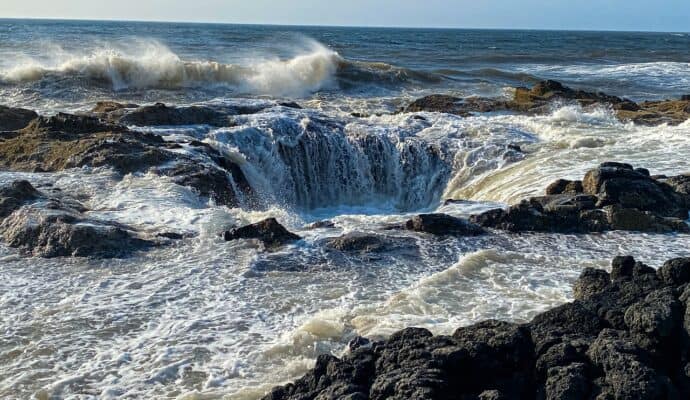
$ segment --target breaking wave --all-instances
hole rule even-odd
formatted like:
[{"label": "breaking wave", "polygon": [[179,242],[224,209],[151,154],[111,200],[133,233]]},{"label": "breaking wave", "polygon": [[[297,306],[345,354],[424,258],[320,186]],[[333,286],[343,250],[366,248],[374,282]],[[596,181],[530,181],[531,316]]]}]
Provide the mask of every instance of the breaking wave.
[{"label": "breaking wave", "polygon": [[108,86],[117,91],[132,89],[179,89],[217,85],[229,86],[240,92],[252,94],[282,96],[302,96],[322,90],[355,87],[360,84],[403,84],[411,81],[428,82],[440,82],[441,76],[398,67],[383,63],[351,61],[345,59],[336,52],[317,42],[309,40],[301,44],[299,51],[291,58],[261,57],[245,64],[228,64],[214,61],[186,60],[161,43],[154,41],[141,41],[126,47],[106,45],[83,54],[60,51],[44,60],[25,58],[13,66],[0,71],[0,82],[7,84],[21,84],[45,80],[62,81],[66,79],[78,79],[80,84]]}]

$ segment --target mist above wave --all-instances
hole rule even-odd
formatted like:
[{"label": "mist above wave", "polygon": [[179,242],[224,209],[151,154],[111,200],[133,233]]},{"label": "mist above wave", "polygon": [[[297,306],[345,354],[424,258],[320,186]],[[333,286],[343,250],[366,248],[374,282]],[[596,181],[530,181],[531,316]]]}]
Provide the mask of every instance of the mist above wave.
[{"label": "mist above wave", "polygon": [[133,40],[129,42],[103,43],[91,49],[82,51],[66,51],[56,44],[50,44],[40,58],[19,55],[14,63],[0,70],[0,84],[21,85],[45,80],[62,85],[75,85],[88,87],[93,85],[109,87],[116,91],[146,89],[182,89],[211,86],[224,86],[241,93],[290,97],[299,97],[323,90],[353,87],[361,83],[394,84],[412,81],[437,82],[442,78],[433,74],[415,71],[383,63],[346,60],[336,52],[311,39],[302,38],[293,43],[285,44],[291,51],[290,57],[279,57],[273,54],[259,54],[241,63],[225,63],[209,60],[185,59],[160,42],[153,40]]}]

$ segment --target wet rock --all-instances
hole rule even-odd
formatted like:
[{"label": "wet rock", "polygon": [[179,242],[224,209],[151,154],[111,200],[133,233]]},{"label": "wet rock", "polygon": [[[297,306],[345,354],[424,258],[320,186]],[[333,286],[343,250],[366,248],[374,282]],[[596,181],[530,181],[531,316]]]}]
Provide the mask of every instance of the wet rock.
[{"label": "wet rock", "polygon": [[5,131],[13,131],[23,129],[33,120],[38,117],[37,113],[31,110],[17,108],[13,108],[0,105],[0,132]]},{"label": "wet rock", "polygon": [[121,103],[113,101],[99,101],[96,105],[91,111],[93,113],[100,114],[104,114],[111,113],[118,110],[133,109],[138,108],[140,105],[129,103]]},{"label": "wet rock", "polygon": [[580,400],[588,398],[590,392],[589,365],[582,363],[575,363],[570,365],[551,368],[548,372],[548,378],[545,384],[545,400]]},{"label": "wet rock", "polygon": [[272,249],[297,241],[302,238],[290,232],[284,227],[274,218],[270,218],[260,222],[242,227],[226,231],[223,235],[225,241],[232,241],[242,239],[255,239],[261,241],[267,248]]},{"label": "wet rock", "polygon": [[444,214],[420,214],[405,222],[404,229],[417,232],[429,233],[435,235],[449,235],[472,236],[481,235],[486,232],[479,226],[465,219],[454,217]]},{"label": "wet rock", "polygon": [[690,258],[678,258],[667,261],[662,267],[658,269],[657,273],[660,279],[666,284],[675,287],[690,283]]},{"label": "wet rock", "polygon": [[52,117],[38,117],[16,136],[0,142],[0,166],[13,170],[37,172],[50,172],[79,167],[109,167],[121,174],[152,170],[159,174],[173,177],[176,183],[194,188],[203,196],[210,197],[218,204],[236,206],[240,204],[240,198],[252,198],[253,192],[240,167],[205,143],[191,147],[193,154],[171,152],[171,148],[181,146],[165,142],[160,136],[141,132],[136,132],[91,116],[60,114]]},{"label": "wet rock", "polygon": [[334,222],[329,220],[324,220],[322,221],[318,221],[308,225],[306,228],[309,229],[326,229],[335,228],[335,225],[336,226]]},{"label": "wet rock", "polygon": [[422,112],[436,112],[452,114],[463,116],[468,116],[476,112],[489,112],[502,110],[506,110],[506,104],[503,100],[490,99],[475,97],[461,98],[445,95],[431,95],[416,100],[400,111],[405,113]]},{"label": "wet rock", "polygon": [[120,117],[115,117],[114,120],[120,124],[142,126],[167,126],[190,125],[201,125],[224,126],[228,126],[228,115],[213,108],[202,106],[174,107],[159,103],[153,105],[140,107],[125,113]]},{"label": "wet rock", "polygon": [[42,196],[28,181],[15,181],[8,185],[0,187],[0,220],[8,216],[27,202],[38,198]]},{"label": "wet rock", "polygon": [[19,248],[23,253],[39,257],[94,257],[109,258],[125,256],[134,251],[144,249],[155,244],[150,241],[142,239],[130,228],[116,223],[96,220],[88,217],[83,213],[85,209],[73,199],[62,199],[52,198],[35,191],[31,197],[24,200],[34,200],[13,211],[0,225],[0,237],[11,247]]},{"label": "wet rock", "polygon": [[684,99],[679,100],[646,101],[638,104],[637,109],[621,109],[617,110],[617,117],[625,122],[630,121],[640,125],[651,126],[655,126],[664,124],[673,125],[679,125],[690,118],[690,100]]},{"label": "wet rock", "polygon": [[586,300],[596,294],[600,293],[610,285],[611,281],[610,275],[606,271],[588,268],[583,271],[574,287],[574,298],[577,300]]},{"label": "wet rock", "polygon": [[142,170],[171,160],[174,155],[162,149],[163,141],[159,136],[132,132],[120,126],[108,124],[97,118],[64,114],[59,114],[52,117],[41,117],[36,119],[16,137],[0,142],[0,165],[6,168],[22,171],[55,171],[85,166],[97,167],[108,166],[121,173],[127,173]]},{"label": "wet rock", "polygon": [[[395,243],[398,239],[392,239],[384,235],[356,232],[352,232],[341,236],[327,240],[325,244],[329,247],[340,251],[369,253],[380,252],[390,250],[394,247],[400,245],[400,243]],[[414,245],[414,241],[401,239],[399,240],[403,240],[409,245]]]},{"label": "wet rock", "polygon": [[548,186],[546,190],[546,195],[572,194],[578,194],[583,192],[582,181],[574,181],[562,179],[559,179]]},{"label": "wet rock", "polygon": [[664,399],[675,398],[669,377],[659,373],[648,364],[648,360],[642,350],[638,348],[626,332],[608,329],[604,329],[593,343],[588,351],[588,355],[594,365],[603,370],[606,384],[610,386],[612,395],[616,399]]},{"label": "wet rock", "polygon": [[433,336],[427,329],[409,328],[396,333],[385,341],[371,342],[358,338],[350,353],[339,359],[328,355],[320,356],[314,369],[296,382],[273,390],[265,399],[333,398],[334,394],[356,393],[358,398],[379,399],[504,399],[680,399],[690,397],[690,378],[687,371],[688,342],[683,340],[684,304],[690,298],[690,294],[679,295],[673,287],[658,279],[652,269],[630,258],[619,257],[613,262],[621,268],[616,280],[610,281],[605,271],[586,270],[578,282],[580,299],[540,314],[526,325],[490,320],[459,329],[451,336]]},{"label": "wet rock", "polygon": [[600,232],[610,230],[623,230],[659,233],[678,232],[690,232],[690,228],[685,222],[688,216],[688,196],[674,188],[685,189],[682,177],[677,179],[674,186],[651,177],[648,171],[634,168],[628,164],[608,162],[588,172],[582,181],[558,180],[548,187],[546,196],[532,197],[505,209],[497,209],[469,217],[471,221],[484,227],[519,232],[529,231],[575,233]]},{"label": "wet rock", "polygon": [[556,101],[572,101],[584,106],[596,104],[619,104],[624,102],[625,100],[614,96],[610,96],[602,93],[594,93],[581,90],[577,90],[567,87],[559,82],[551,80],[547,80],[536,84],[532,89],[522,88],[517,88],[513,99],[508,106],[511,110],[523,112],[543,112],[547,111],[550,104]]}]

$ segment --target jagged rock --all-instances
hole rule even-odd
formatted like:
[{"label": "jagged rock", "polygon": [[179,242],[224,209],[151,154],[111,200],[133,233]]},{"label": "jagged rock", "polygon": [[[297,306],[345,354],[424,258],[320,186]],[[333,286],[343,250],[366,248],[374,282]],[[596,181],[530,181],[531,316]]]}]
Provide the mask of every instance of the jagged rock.
[{"label": "jagged rock", "polygon": [[410,248],[415,246],[414,240],[407,238],[392,238],[383,235],[358,232],[351,232],[335,238],[328,239],[326,242],[327,247],[341,251],[350,252],[373,253],[387,251],[397,248],[404,247]]},{"label": "jagged rock", "polygon": [[677,287],[690,282],[690,258],[678,258],[667,261],[662,267],[658,269],[657,273],[659,277],[665,284]]},{"label": "jagged rock", "polygon": [[639,103],[602,93],[597,93],[574,89],[568,87],[557,81],[547,80],[538,83],[530,89],[521,87],[516,88],[513,98],[507,101],[499,98],[493,99],[471,97],[467,98],[461,98],[445,95],[431,95],[416,100],[408,106],[399,111],[404,112],[418,112],[423,111],[448,113],[463,116],[467,116],[477,112],[489,112],[506,110],[521,113],[544,113],[550,111],[554,102],[567,102],[576,103],[586,107],[599,104],[612,107],[619,119],[626,122],[631,121],[638,124],[653,126],[663,124],[677,125],[690,118],[690,101],[684,97],[679,100],[650,101]]},{"label": "jagged rock", "polygon": [[129,109],[134,109],[139,107],[139,105],[130,103],[125,104],[113,101],[99,101],[96,105],[91,111],[92,113],[99,114],[104,114],[111,113],[115,111]]},{"label": "jagged rock", "polygon": [[487,112],[505,110],[507,107],[505,101],[475,97],[461,98],[445,95],[431,95],[416,100],[400,111],[405,113],[420,112],[436,112],[453,114],[463,116],[468,116],[475,112]]},{"label": "jagged rock", "polygon": [[546,190],[546,195],[572,194],[578,194],[583,192],[582,181],[574,181],[562,179],[559,179],[548,186]]},{"label": "jagged rock", "polygon": [[242,197],[252,197],[252,190],[239,166],[205,143],[193,147],[195,154],[182,154],[168,151],[176,145],[165,142],[159,135],[131,131],[122,126],[109,123],[96,117],[65,114],[59,114],[52,117],[38,117],[15,137],[0,142],[0,165],[11,170],[49,172],[86,166],[93,167],[110,167],[122,174],[155,169],[156,173],[173,177],[176,183],[194,188],[203,196],[211,197],[216,203],[231,206],[238,206]]},{"label": "jagged rock", "polygon": [[611,281],[610,275],[605,271],[592,268],[588,268],[583,271],[574,287],[574,298],[577,300],[585,300],[596,294],[602,292],[606,287],[610,285]]},{"label": "jagged rock", "polygon": [[140,107],[126,113],[116,120],[121,124],[127,125],[148,126],[198,125],[227,126],[228,122],[227,114],[221,112],[212,108],[204,106],[172,107],[159,102],[153,105]]},{"label": "jagged rock", "polygon": [[31,121],[38,117],[37,113],[31,110],[17,108],[13,108],[0,105],[0,132],[5,131],[12,131],[19,130],[26,127]]},{"label": "jagged rock", "polygon": [[2,207],[0,218],[5,218],[0,225],[0,237],[11,247],[19,248],[24,253],[39,257],[84,256],[91,256],[107,258],[122,256],[143,248],[150,247],[154,243],[138,237],[131,228],[119,224],[91,219],[84,215],[85,208],[76,200],[69,198],[53,198],[36,190],[28,181],[17,181],[6,187],[0,188],[0,203]]},{"label": "jagged rock", "polygon": [[428,233],[436,235],[457,235],[472,236],[485,234],[485,232],[481,227],[465,219],[454,217],[444,214],[422,214],[414,217],[405,223],[404,228],[412,231]]},{"label": "jagged rock", "polygon": [[[604,271],[586,270],[578,283],[581,299],[542,313],[525,325],[490,320],[457,330],[452,336],[433,336],[427,329],[409,328],[396,333],[386,340],[372,343],[361,338],[341,360],[329,355],[320,356],[314,369],[292,384],[273,389],[264,399],[283,400],[341,398],[382,399],[532,399],[537,400],[588,399],[681,399],[690,397],[690,377],[687,373],[689,346],[683,335],[683,303],[690,303],[690,288],[681,297],[675,289],[657,278],[654,270],[630,258],[618,257],[614,262],[619,270],[615,280],[610,281]],[[620,315],[620,321],[612,320],[612,315]]]},{"label": "jagged rock", "polygon": [[242,227],[226,231],[223,235],[225,241],[232,241],[242,239],[256,239],[262,242],[269,249],[279,247],[302,239],[300,237],[290,232],[284,227],[274,218],[270,218],[260,222]]},{"label": "jagged rock", "polygon": [[41,117],[36,119],[27,127],[23,129],[17,137],[0,142],[0,165],[13,170],[26,171],[55,171],[89,165],[93,167],[108,166],[121,173],[127,173],[145,169],[169,161],[173,158],[173,154],[162,149],[164,142],[159,136],[148,134],[131,132],[120,126],[108,124],[96,118],[64,114],[59,114],[52,117]]},{"label": "jagged rock", "polygon": [[0,187],[0,220],[8,216],[13,212],[21,207],[24,203],[41,197],[41,194],[27,181],[14,181],[9,185]]},{"label": "jagged rock", "polygon": [[578,400],[587,399],[590,392],[589,368],[587,364],[581,363],[574,363],[566,366],[560,366],[549,369],[544,391],[546,400]]},{"label": "jagged rock", "polygon": [[690,232],[690,227],[685,221],[688,216],[688,195],[675,191],[674,187],[684,188],[681,177],[677,179],[674,186],[651,177],[648,171],[640,169],[635,170],[630,164],[608,162],[603,164],[587,173],[582,182],[561,180],[555,182],[546,189],[549,195],[530,198],[508,208],[491,210],[481,214],[471,216],[470,221],[486,227],[518,232],[530,231],[575,233],[600,232],[608,230],[623,230],[662,233],[675,232]]}]

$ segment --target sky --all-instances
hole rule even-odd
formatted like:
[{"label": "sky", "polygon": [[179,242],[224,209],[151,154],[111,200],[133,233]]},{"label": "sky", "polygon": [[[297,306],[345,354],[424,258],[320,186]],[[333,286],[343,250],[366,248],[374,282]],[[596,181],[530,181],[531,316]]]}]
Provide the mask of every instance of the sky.
[{"label": "sky", "polygon": [[212,22],[262,24],[423,27],[564,29],[690,32],[690,0],[437,0],[179,0],[124,0],[110,1],[88,0],[0,0],[0,18],[45,18]]}]

